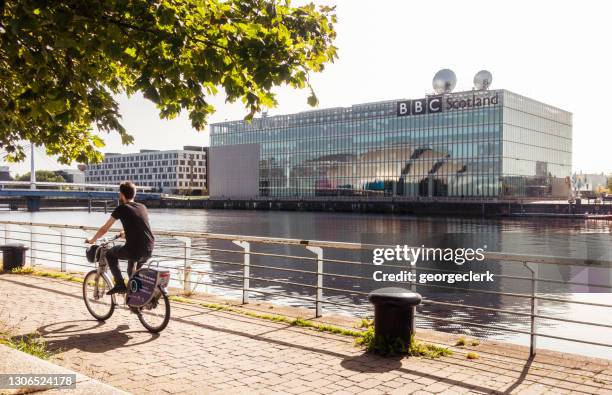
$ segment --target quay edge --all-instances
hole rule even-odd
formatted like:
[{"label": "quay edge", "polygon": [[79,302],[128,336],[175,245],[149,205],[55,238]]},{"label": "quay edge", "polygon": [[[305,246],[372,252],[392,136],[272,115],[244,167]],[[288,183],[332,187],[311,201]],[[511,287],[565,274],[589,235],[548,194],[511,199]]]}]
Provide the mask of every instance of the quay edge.
[{"label": "quay edge", "polygon": [[588,219],[587,215],[599,216],[606,215],[612,215],[612,204],[570,204],[564,201],[548,203],[485,201],[454,202],[425,200],[421,201],[383,200],[339,200],[273,199],[267,200],[255,199],[163,199],[158,202],[151,202],[151,207],[247,210],[296,211],[338,212],[347,213],[379,213],[416,215],[469,216],[488,217],[525,216],[571,218]]}]

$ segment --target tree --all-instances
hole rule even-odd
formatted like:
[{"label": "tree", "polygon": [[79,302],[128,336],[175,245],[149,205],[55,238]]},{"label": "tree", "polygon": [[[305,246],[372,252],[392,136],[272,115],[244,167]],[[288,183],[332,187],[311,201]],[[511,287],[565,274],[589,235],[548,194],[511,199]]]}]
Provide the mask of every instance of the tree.
[{"label": "tree", "polygon": [[157,105],[160,117],[170,119],[187,110],[194,129],[202,130],[214,108],[206,101],[221,88],[230,103],[240,99],[248,109],[248,120],[263,108],[277,104],[272,88],[285,84],[293,87],[310,89],[309,105],[316,105],[317,99],[309,83],[309,73],[322,71],[325,64],[336,59],[334,24],[336,20],[333,7],[307,5],[293,8],[287,0],[75,0],[54,1],[22,0],[10,1],[0,0],[0,146],[8,152],[10,160],[23,160],[24,154],[23,140],[46,146],[47,154],[58,155],[60,163],[99,161],[102,157],[98,149],[104,146],[103,133],[118,132],[126,145],[134,140],[121,123],[118,105],[112,96],[121,93],[133,94],[139,92]]},{"label": "tree", "polygon": [[[57,174],[52,171],[44,170],[37,170],[35,173],[37,182],[57,182],[64,183],[67,181],[61,175]],[[29,181],[31,172],[28,172],[23,175],[16,177],[16,181]]]}]

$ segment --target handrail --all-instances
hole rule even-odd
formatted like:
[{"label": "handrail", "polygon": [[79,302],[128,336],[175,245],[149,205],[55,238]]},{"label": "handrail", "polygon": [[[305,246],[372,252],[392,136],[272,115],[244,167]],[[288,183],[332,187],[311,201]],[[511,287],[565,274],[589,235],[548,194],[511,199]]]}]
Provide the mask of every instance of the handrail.
[{"label": "handrail", "polygon": [[[612,289],[612,285],[596,284],[580,282],[565,281],[541,278],[535,277],[536,282],[581,286],[587,286],[601,288]],[[277,258],[282,258],[294,260],[317,261],[317,257],[297,256],[283,254],[279,254],[256,252],[251,251],[250,254],[254,256],[261,256]],[[252,267],[307,274],[316,274],[316,272],[307,270],[293,269],[282,267],[275,267],[255,265],[250,265]],[[199,251],[220,252],[234,254],[243,254],[243,251],[225,249],[196,247],[192,246],[190,250]],[[372,265],[371,263],[365,262],[323,258],[324,262],[358,265]],[[213,261],[191,258],[196,264],[201,263],[215,263],[239,266],[243,263],[219,261],[217,260]],[[364,277],[334,273],[323,273],[324,276],[357,279],[368,279]],[[532,281],[531,277],[496,274],[496,278],[514,279],[519,280]],[[431,271],[462,274],[463,272],[444,269],[419,267],[420,271]],[[56,236],[56,234],[14,230],[10,232],[46,236]],[[382,264],[378,268],[393,268],[395,269],[405,267],[400,265]],[[160,247],[178,248],[179,247],[157,242],[155,246]],[[81,239],[82,241],[83,236],[75,236],[65,235],[64,237],[68,239]],[[68,244],[64,244],[68,247],[82,247],[82,245]],[[170,258],[175,259],[176,257],[161,255],[156,255],[156,257]],[[48,244],[56,244],[51,242],[37,241],[37,243]],[[427,286],[425,283],[421,285]]]},{"label": "handrail", "polygon": [[[394,248],[394,245],[342,242],[285,238],[239,235],[221,234],[208,232],[176,231],[154,230],[155,235],[174,237],[178,236],[194,238],[203,238],[232,241],[237,240],[267,244],[275,244],[316,247],[352,250],[367,250],[377,248]],[[509,261],[521,263],[526,262],[542,264],[548,264],[570,266],[582,266],[612,268],[612,261],[592,259],[537,255],[531,255],[485,251],[486,258],[498,261]],[[34,226],[52,228],[97,231],[99,227],[79,225],[44,223],[21,221],[0,221],[0,224],[23,226]],[[121,228],[111,228],[110,231],[121,231]]]}]

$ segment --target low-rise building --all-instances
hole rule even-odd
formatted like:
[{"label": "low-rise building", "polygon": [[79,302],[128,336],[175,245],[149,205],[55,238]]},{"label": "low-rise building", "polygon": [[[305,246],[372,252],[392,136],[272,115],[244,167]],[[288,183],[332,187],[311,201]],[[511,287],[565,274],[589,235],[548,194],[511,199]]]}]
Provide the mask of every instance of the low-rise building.
[{"label": "low-rise building", "polygon": [[208,179],[207,175],[208,163],[208,148],[197,146],[184,146],[182,150],[141,150],[137,153],[122,154],[116,153],[107,153],[102,163],[89,165],[85,172],[85,182],[101,184],[118,183],[127,180],[131,181],[140,186],[147,186],[152,187],[161,192],[175,194],[207,194],[208,188]]},{"label": "low-rise building", "polygon": [[593,192],[597,193],[602,190],[607,188],[608,178],[604,173],[596,174],[592,174],[574,173],[572,177],[572,182],[574,185],[574,190],[578,192]]},{"label": "low-rise building", "polygon": [[78,169],[61,169],[63,170],[58,170],[54,172],[54,173],[63,177],[66,181],[70,183],[81,184],[85,183],[85,172]]},{"label": "low-rise building", "polygon": [[12,179],[12,177],[10,175],[9,167],[7,166],[0,166],[0,181],[11,181]]}]

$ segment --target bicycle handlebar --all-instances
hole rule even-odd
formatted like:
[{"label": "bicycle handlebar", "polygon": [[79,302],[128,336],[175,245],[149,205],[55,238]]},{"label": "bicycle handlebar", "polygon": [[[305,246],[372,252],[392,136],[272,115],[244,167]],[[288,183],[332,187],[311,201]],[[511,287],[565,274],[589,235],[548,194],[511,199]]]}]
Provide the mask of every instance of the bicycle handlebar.
[{"label": "bicycle handlebar", "polygon": [[104,245],[116,240],[120,238],[121,236],[121,234],[116,234],[118,235],[108,238],[104,238],[98,239],[98,244],[100,245]]}]

